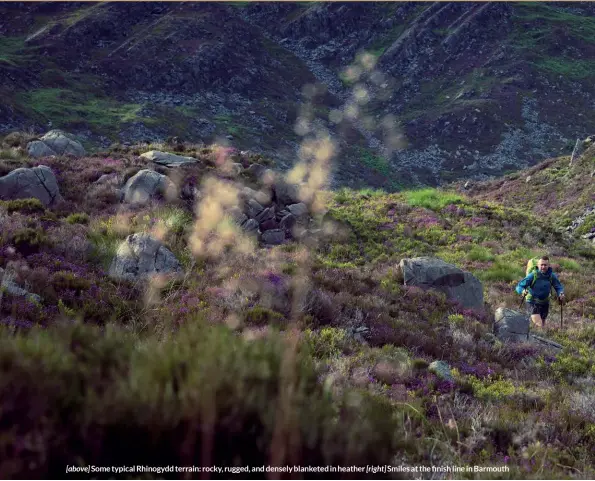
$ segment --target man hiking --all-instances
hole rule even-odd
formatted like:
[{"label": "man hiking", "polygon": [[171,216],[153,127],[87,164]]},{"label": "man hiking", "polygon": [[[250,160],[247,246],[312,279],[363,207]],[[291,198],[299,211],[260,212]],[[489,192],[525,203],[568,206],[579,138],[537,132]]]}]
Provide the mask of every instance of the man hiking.
[{"label": "man hiking", "polygon": [[555,290],[561,304],[565,299],[564,289],[558,278],[550,266],[549,260],[549,256],[543,256],[538,260],[537,269],[533,270],[523,279],[517,284],[516,289],[517,294],[526,294],[527,312],[531,317],[532,322],[539,327],[543,327],[549,311],[549,304],[551,288],[552,286]]}]

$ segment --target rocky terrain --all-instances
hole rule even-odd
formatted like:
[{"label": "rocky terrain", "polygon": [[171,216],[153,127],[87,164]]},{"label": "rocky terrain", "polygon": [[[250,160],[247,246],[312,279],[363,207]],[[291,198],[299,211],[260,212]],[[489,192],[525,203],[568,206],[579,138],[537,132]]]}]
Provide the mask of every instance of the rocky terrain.
[{"label": "rocky terrain", "polygon": [[443,184],[462,178],[483,179],[527,167],[549,157],[571,153],[575,140],[586,137],[593,122],[593,58],[595,27],[592,3],[414,3],[307,3],[174,3],[3,2],[0,8],[0,132],[29,129],[39,136],[53,127],[64,128],[77,135],[88,149],[97,151],[116,143],[162,142],[173,136],[191,142],[215,142],[264,154],[286,171],[295,163],[302,137],[314,128],[331,132],[337,146],[331,182],[332,186],[376,186],[392,191],[408,184]]},{"label": "rocky terrain", "polygon": [[[575,157],[554,158],[496,180],[453,183],[448,189],[429,188],[392,193],[371,189],[328,189],[330,142],[308,137],[300,148],[312,156],[284,173],[260,154],[215,144],[170,143],[129,145],[91,153],[69,132],[53,130],[38,136],[19,131],[2,138],[0,153],[0,437],[0,478],[58,477],[69,465],[77,477],[98,478],[90,466],[135,466],[135,472],[109,472],[110,477],[181,478],[188,473],[162,471],[165,466],[217,466],[228,471],[213,473],[216,479],[240,471],[263,478],[262,466],[336,466],[332,478],[416,479],[416,465],[437,473],[442,466],[479,466],[475,473],[452,473],[452,478],[589,479],[594,476],[595,329],[594,243],[588,234],[594,230],[592,175],[595,149],[587,138]],[[531,327],[513,290],[530,258],[548,253],[568,299],[562,307],[553,300],[545,328]],[[399,471],[366,473],[354,467],[393,465]],[[309,472],[278,473],[282,477],[309,477]]]}]

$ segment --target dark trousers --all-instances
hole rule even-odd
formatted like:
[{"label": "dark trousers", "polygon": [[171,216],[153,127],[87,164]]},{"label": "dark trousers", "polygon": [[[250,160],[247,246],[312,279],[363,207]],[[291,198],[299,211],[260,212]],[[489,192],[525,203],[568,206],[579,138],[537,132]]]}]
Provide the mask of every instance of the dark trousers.
[{"label": "dark trousers", "polygon": [[527,314],[532,315],[539,314],[543,320],[544,324],[549,312],[549,303],[540,304],[534,303],[526,303]]}]

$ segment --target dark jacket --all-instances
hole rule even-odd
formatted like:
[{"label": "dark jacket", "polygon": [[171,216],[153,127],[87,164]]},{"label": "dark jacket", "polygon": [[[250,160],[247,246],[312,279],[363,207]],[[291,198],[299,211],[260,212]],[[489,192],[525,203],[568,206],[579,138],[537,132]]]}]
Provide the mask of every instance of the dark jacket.
[{"label": "dark jacket", "polygon": [[[549,303],[550,292],[552,285],[559,297],[565,290],[556,275],[550,267],[545,275],[538,271],[533,271],[516,285],[516,292],[521,295],[526,288],[528,292],[526,299],[527,302],[541,304]],[[536,278],[532,288],[531,285],[535,277]]]}]

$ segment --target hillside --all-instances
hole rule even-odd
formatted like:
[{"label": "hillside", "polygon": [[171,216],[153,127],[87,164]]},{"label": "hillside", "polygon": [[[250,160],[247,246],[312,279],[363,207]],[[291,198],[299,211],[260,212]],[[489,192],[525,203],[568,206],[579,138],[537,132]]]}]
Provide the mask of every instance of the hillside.
[{"label": "hillside", "polygon": [[51,128],[63,128],[78,135],[89,150],[100,151],[115,143],[162,142],[173,136],[189,142],[216,143],[255,150],[273,159],[280,169],[291,169],[305,126],[295,129],[299,117],[333,131],[341,151],[332,179],[333,187],[380,187],[394,192],[404,185],[441,185],[462,178],[486,179],[530,166],[550,157],[569,154],[576,139],[588,136],[593,122],[593,52],[595,44],[593,5],[587,2],[487,2],[402,2],[348,3],[298,2],[278,4],[267,2],[191,3],[161,2],[133,3],[119,2],[1,2],[0,13],[0,133],[32,129],[37,136]]},{"label": "hillside", "polygon": [[[508,179],[507,201],[496,201],[503,187],[487,183],[467,194],[451,190],[422,189],[388,193],[377,190],[324,189],[330,149],[322,138],[305,145],[312,157],[286,175],[256,168],[268,164],[264,157],[212,144],[145,144],[79,157],[56,155],[36,160],[24,155],[27,134],[6,137],[0,155],[0,189],[7,196],[6,178],[18,168],[45,165],[53,172],[59,192],[48,188],[52,200],[14,199],[0,202],[0,266],[3,270],[0,337],[0,474],[3,478],[64,476],[65,465],[80,467],[78,477],[96,477],[89,466],[145,466],[142,477],[182,477],[184,473],[159,473],[156,466],[225,466],[240,471],[247,466],[395,466],[393,473],[335,472],[332,477],[415,479],[414,467],[479,466],[482,471],[452,473],[451,478],[512,479],[588,479],[594,477],[595,313],[595,249],[591,242],[562,233],[548,222],[566,204],[578,211],[591,204],[578,205],[595,193],[590,182],[578,194],[558,171],[568,161],[562,157]],[[567,292],[562,324],[557,303],[540,334],[562,345],[559,351],[528,342],[503,343],[493,331],[494,311],[499,307],[518,308],[519,297],[512,290],[523,275],[527,258],[547,252]],[[482,282],[484,308],[467,308],[440,292],[403,284],[403,273],[396,267],[402,258],[433,255],[472,273]],[[132,234],[149,234],[163,246],[146,256],[135,250],[145,264],[123,270],[132,278],[118,277],[113,260],[134,247]],[[547,190],[560,193],[556,203],[539,201],[546,191],[532,194],[533,203],[522,204],[528,174],[538,182],[553,179]],[[267,224],[286,225],[291,214],[298,218],[291,235],[275,245],[266,242]],[[166,167],[139,155],[154,150],[175,152],[189,160],[183,165]],[[130,195],[133,187],[154,189],[157,184],[177,187],[147,198]],[[259,231],[250,231],[239,207],[258,220]],[[144,281],[139,275],[147,264],[161,267]],[[316,473],[277,473],[283,477],[311,477]],[[148,182],[139,187],[145,169],[153,172]],[[102,475],[138,478],[139,472]],[[279,208],[283,216],[266,217],[265,212]],[[251,472],[250,477],[263,478],[267,473]],[[583,166],[591,150],[575,166]]]}]

